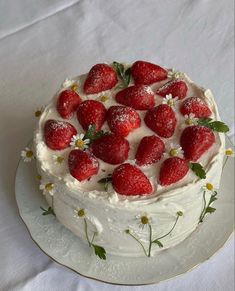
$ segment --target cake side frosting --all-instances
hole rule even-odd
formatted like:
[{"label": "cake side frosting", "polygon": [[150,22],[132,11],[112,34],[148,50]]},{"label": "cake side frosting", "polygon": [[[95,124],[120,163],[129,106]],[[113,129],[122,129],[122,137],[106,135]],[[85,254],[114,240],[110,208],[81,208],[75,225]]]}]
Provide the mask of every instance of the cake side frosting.
[{"label": "cake side frosting", "polygon": [[[63,120],[55,109],[59,91],[44,111],[40,119],[38,127],[35,133],[34,143],[38,169],[42,177],[42,183],[54,183],[54,195],[46,194],[47,202],[52,205],[58,219],[75,234],[85,240],[86,238],[83,230],[84,220],[74,216],[74,209],[85,209],[88,225],[88,231],[90,235],[97,232],[96,239],[97,243],[104,246],[108,253],[130,256],[139,256],[143,255],[141,248],[125,231],[130,230],[140,239],[143,244],[147,244],[149,235],[145,228],[140,228],[140,215],[150,216],[153,233],[156,237],[161,237],[170,230],[177,218],[177,213],[182,211],[183,215],[170,235],[162,239],[164,247],[160,249],[157,245],[152,247],[152,255],[163,249],[173,246],[186,238],[198,225],[198,219],[203,209],[203,201],[202,188],[206,181],[198,179],[193,172],[189,172],[184,179],[170,186],[160,186],[156,178],[162,163],[168,156],[172,144],[179,144],[180,133],[186,125],[184,118],[179,112],[180,101],[176,103],[175,110],[179,126],[172,138],[163,139],[166,145],[166,155],[155,165],[141,167],[141,169],[149,179],[154,189],[152,194],[144,196],[133,196],[126,197],[115,192],[111,185],[106,192],[97,181],[112,173],[117,166],[111,165],[99,160],[100,166],[98,175],[85,182],[80,182],[71,176],[66,161],[71,148],[57,152],[50,150],[45,143],[43,135],[43,129],[46,120],[51,119]],[[224,149],[224,135],[216,134],[216,141],[209,151],[199,160],[204,167],[208,176],[206,180],[218,187],[222,168]],[[181,74],[181,78],[187,83],[189,90],[186,97],[197,96],[206,102],[212,111],[212,120],[221,120],[211,91],[203,89],[192,82],[185,74]],[[143,120],[145,112],[138,111],[142,121],[142,126],[126,136],[131,145],[127,163],[135,164],[135,153],[140,139],[145,136],[154,134],[145,124]],[[79,89],[79,94],[82,99],[102,100],[104,95],[110,97],[103,104],[107,107],[118,104],[113,97],[118,90],[114,89],[88,96]],[[154,92],[166,82],[166,80],[149,85],[148,90]],[[75,116],[68,121],[76,127],[79,133],[84,133]],[[86,75],[73,79],[78,88],[82,88]],[[163,98],[155,94],[156,105],[162,104]],[[56,160],[56,156],[62,156],[64,160],[59,166]],[[108,126],[106,122],[101,129],[108,130]],[[208,193],[205,201],[209,200],[210,195]]]}]

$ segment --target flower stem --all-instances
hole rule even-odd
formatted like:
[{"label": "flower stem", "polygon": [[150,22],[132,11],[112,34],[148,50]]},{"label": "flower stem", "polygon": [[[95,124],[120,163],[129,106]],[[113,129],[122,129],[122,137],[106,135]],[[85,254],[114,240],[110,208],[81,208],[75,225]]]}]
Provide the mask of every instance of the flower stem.
[{"label": "flower stem", "polygon": [[52,208],[54,211],[54,197],[52,195],[51,198]]},{"label": "flower stem", "polygon": [[227,156],[226,156],[222,169],[223,170],[227,162],[229,157]]},{"label": "flower stem", "polygon": [[206,191],[204,191],[203,194],[203,204],[204,202],[203,210],[200,216],[199,223],[203,222],[203,219],[205,215],[206,204],[206,200],[205,197]]},{"label": "flower stem", "polygon": [[97,233],[95,231],[94,233],[90,243],[92,244]]},{"label": "flower stem", "polygon": [[89,247],[91,247],[91,243],[88,236],[87,226],[87,222],[85,217],[84,219],[85,227],[85,233],[87,241],[88,241]]},{"label": "flower stem", "polygon": [[151,255],[152,240],[152,229],[151,224],[148,224],[149,228],[149,233],[150,231],[149,238],[149,244],[148,257],[152,256]]},{"label": "flower stem", "polygon": [[175,227],[177,223],[180,216],[177,216],[177,217],[174,224],[170,230],[169,232],[162,236],[156,239],[153,240],[159,240],[165,237],[171,233]]},{"label": "flower stem", "polygon": [[139,239],[135,237],[132,233],[129,232],[128,234],[138,242],[141,246],[146,256],[148,256],[148,255],[143,245]]}]

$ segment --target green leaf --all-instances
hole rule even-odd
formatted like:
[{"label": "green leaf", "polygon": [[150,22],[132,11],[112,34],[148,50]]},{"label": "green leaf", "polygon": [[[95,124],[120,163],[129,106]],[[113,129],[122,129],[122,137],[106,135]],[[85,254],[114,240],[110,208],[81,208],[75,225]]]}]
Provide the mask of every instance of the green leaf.
[{"label": "green leaf", "polygon": [[214,131],[219,132],[223,132],[225,133],[229,131],[229,127],[223,122],[219,121],[214,121],[210,118],[203,118],[198,120],[198,124],[201,125],[205,126],[213,130]]},{"label": "green leaf", "polygon": [[198,163],[189,163],[189,165],[192,171],[201,179],[205,179],[206,177],[206,173],[202,165]]},{"label": "green leaf", "polygon": [[40,206],[40,209],[43,210],[42,216],[43,214],[43,216],[48,215],[52,215],[56,216],[52,207],[48,207],[48,209],[46,209]]},{"label": "green leaf", "polygon": [[131,75],[131,68],[128,68],[126,71],[123,64],[117,62],[113,62],[113,66],[118,75],[122,82],[122,86],[120,87],[128,87],[129,83],[130,83]]},{"label": "green leaf", "polygon": [[90,140],[90,144],[91,143],[95,140],[103,136],[110,134],[109,132],[105,132],[102,130],[96,132],[96,126],[97,125],[94,124],[90,125],[87,131],[84,136],[83,140],[88,139]]},{"label": "green leaf", "polygon": [[95,254],[101,259],[106,260],[106,252],[104,248],[100,246],[92,244],[92,245],[94,249]]},{"label": "green leaf", "polygon": [[161,249],[163,246],[163,244],[157,239],[151,242],[154,243],[156,243]]},{"label": "green leaf", "polygon": [[205,215],[207,213],[212,213],[216,211],[216,208],[215,208],[208,206],[205,211]]}]

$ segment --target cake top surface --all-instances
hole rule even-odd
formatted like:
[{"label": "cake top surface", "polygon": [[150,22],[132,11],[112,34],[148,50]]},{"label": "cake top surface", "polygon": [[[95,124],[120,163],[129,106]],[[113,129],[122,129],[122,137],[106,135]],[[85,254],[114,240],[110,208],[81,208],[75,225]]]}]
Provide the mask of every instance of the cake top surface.
[{"label": "cake top surface", "polygon": [[216,132],[216,127],[213,121],[220,120],[217,108],[210,90],[206,90],[192,82],[186,74],[170,69],[166,69],[147,62],[139,61],[130,66],[117,63],[112,65],[100,64],[93,66],[90,72],[72,79],[66,79],[52,100],[45,108],[40,118],[34,141],[36,152],[36,157],[40,164],[41,169],[53,179],[52,183],[62,182],[75,193],[83,193],[91,197],[100,197],[108,200],[112,203],[123,201],[149,201],[164,194],[169,194],[182,187],[195,183],[212,167],[217,157],[223,150],[223,141],[220,134]]}]

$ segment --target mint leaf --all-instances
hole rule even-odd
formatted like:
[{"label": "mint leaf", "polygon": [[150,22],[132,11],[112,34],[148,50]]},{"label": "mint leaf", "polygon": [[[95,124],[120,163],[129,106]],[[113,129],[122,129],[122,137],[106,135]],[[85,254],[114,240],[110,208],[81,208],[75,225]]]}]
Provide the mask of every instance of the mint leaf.
[{"label": "mint leaf", "polygon": [[219,121],[214,121],[210,118],[203,118],[198,120],[198,125],[202,125],[207,127],[213,130],[214,131],[219,132],[223,132],[225,133],[229,131],[229,127],[223,122]]},{"label": "mint leaf", "polygon": [[208,206],[205,211],[205,215],[207,213],[212,213],[216,211],[216,208],[215,208]]},{"label": "mint leaf", "polygon": [[100,246],[92,244],[92,245],[94,249],[95,254],[101,259],[106,260],[106,252],[104,248]]},{"label": "mint leaf", "polygon": [[42,216],[43,214],[43,216],[48,215],[52,215],[56,216],[52,207],[48,207],[48,209],[46,209],[40,206],[40,209],[43,210]]},{"label": "mint leaf", "polygon": [[152,243],[156,243],[161,249],[163,246],[163,245],[158,239],[154,239],[156,240],[152,241]]},{"label": "mint leaf", "polygon": [[206,173],[202,165],[198,163],[189,163],[189,166],[194,173],[201,179],[205,179],[206,177]]},{"label": "mint leaf", "polygon": [[113,62],[113,66],[118,75],[122,82],[122,87],[128,87],[129,83],[130,83],[131,75],[131,68],[128,68],[126,71],[123,64],[117,62]]},{"label": "mint leaf", "polygon": [[109,132],[105,132],[102,130],[96,132],[96,126],[97,125],[94,124],[90,125],[84,136],[83,140],[88,139],[90,140],[90,144],[95,140],[103,136],[110,134]]}]

